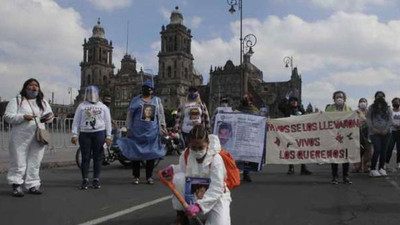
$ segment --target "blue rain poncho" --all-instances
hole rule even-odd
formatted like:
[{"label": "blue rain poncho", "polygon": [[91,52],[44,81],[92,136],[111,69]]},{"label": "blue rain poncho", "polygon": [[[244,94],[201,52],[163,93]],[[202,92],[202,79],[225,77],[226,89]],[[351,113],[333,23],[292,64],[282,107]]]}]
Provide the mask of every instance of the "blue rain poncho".
[{"label": "blue rain poncho", "polygon": [[158,97],[154,97],[148,102],[143,101],[142,95],[136,97],[132,100],[128,109],[127,120],[127,126],[129,127],[131,135],[130,137],[120,138],[117,143],[124,156],[130,160],[150,160],[164,157],[166,153],[164,147],[161,143],[160,132],[160,126],[165,124],[165,118],[163,108],[161,101]]}]

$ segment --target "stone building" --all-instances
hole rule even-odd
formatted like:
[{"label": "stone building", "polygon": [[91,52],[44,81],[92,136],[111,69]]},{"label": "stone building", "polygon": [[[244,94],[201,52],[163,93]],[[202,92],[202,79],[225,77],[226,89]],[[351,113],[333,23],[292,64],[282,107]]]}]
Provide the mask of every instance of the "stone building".
[{"label": "stone building", "polygon": [[251,57],[254,52],[250,51],[244,55],[242,67],[238,66],[235,66],[231,60],[227,61],[224,67],[216,67],[210,69],[209,98],[209,109],[211,113],[218,107],[222,98],[228,98],[231,106],[236,108],[240,105],[240,101],[244,93],[248,92],[253,95],[255,104],[258,108],[267,107],[271,117],[278,117],[281,115],[278,109],[278,106],[281,100],[287,96],[295,96],[301,99],[301,78],[297,72],[297,68],[293,69],[290,81],[280,82],[267,82],[263,81],[263,72],[253,64],[251,62]]},{"label": "stone building", "polygon": [[171,13],[170,22],[165,28],[164,24],[161,29],[161,49],[158,55],[159,61],[158,75],[155,80],[157,94],[162,100],[163,104],[166,109],[176,109],[184,100],[187,94],[187,91],[190,86],[197,86],[202,85],[203,81],[202,75],[198,74],[194,68],[193,63],[194,58],[191,52],[191,41],[192,39],[191,30],[186,27],[183,23],[183,17],[177,6],[174,11]]},{"label": "stone building", "polygon": [[112,97],[111,113],[114,119],[122,120],[126,119],[126,111],[132,98],[141,93],[141,84],[145,81],[154,81],[156,89],[156,95],[160,97],[166,110],[175,110],[184,101],[190,86],[197,86],[211,113],[218,106],[221,98],[228,98],[233,107],[239,106],[243,93],[250,92],[255,98],[255,104],[259,107],[268,107],[270,116],[275,117],[280,115],[278,105],[281,99],[289,95],[298,97],[301,101],[301,77],[297,72],[297,68],[293,68],[291,79],[284,82],[263,82],[263,72],[251,63],[252,49],[243,56],[243,66],[237,66],[229,59],[223,67],[215,67],[210,69],[210,82],[203,86],[203,76],[196,72],[193,62],[194,58],[191,51],[192,33],[183,23],[183,16],[177,6],[171,14],[169,24],[161,27],[161,45],[158,55],[158,76],[141,71],[137,73],[136,59],[127,54],[121,61],[121,69],[114,74],[114,66],[112,57],[113,51],[112,41],[108,41],[105,36],[105,32],[99,20],[93,29],[93,33],[89,40],[84,39],[83,50],[83,60],[80,64],[81,68],[81,87],[75,103],[75,108],[83,99],[85,87],[89,85],[98,85],[102,95],[109,93]]},{"label": "stone building", "polygon": [[89,85],[96,85],[101,89],[103,93],[110,92],[112,89],[110,84],[114,74],[114,65],[112,59],[113,50],[112,41],[108,41],[105,37],[105,33],[104,28],[100,25],[100,18],[97,23],[93,28],[92,33],[92,37],[90,37],[88,41],[84,38],[83,51],[83,60],[80,64],[81,70],[81,84],[78,98],[78,102],[83,101],[85,87]]}]

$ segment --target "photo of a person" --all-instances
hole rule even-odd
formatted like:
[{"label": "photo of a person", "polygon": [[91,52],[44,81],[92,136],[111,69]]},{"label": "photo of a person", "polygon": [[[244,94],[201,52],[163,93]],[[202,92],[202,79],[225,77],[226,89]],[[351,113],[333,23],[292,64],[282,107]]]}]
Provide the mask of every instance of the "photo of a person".
[{"label": "photo of a person", "polygon": [[154,121],[155,117],[154,114],[155,116],[155,107],[154,105],[144,104],[142,110],[142,114],[141,119],[144,121]]},{"label": "photo of a person", "polygon": [[227,149],[228,150],[232,148],[232,139],[231,141],[232,133],[232,125],[229,123],[223,122],[219,125],[218,130],[218,137],[223,148]]},{"label": "photo of a person", "polygon": [[198,199],[202,199],[204,196],[205,192],[206,192],[208,187],[204,185],[200,186],[196,189],[195,194],[196,198]]},{"label": "photo of a person", "polygon": [[190,121],[191,120],[198,120],[200,118],[200,114],[201,114],[198,108],[191,108],[189,112]]}]

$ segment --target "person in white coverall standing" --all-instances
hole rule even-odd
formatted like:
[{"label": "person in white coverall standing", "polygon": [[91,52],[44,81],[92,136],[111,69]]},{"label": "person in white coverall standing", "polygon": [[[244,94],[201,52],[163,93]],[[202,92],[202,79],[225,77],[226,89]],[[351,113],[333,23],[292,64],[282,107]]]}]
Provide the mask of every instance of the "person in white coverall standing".
[{"label": "person in white coverall standing", "polygon": [[45,146],[36,140],[35,132],[38,124],[38,126],[43,129],[45,128],[44,122],[51,123],[54,117],[49,103],[45,100],[38,81],[32,78],[25,82],[22,89],[17,97],[11,99],[7,106],[4,116],[6,121],[12,126],[12,130],[9,143],[9,149],[10,157],[9,168],[7,176],[8,183],[12,185],[13,192],[11,193],[16,197],[24,197],[24,192],[21,186],[24,184],[29,193],[39,195],[43,193],[40,189],[41,181],[39,175],[40,165],[44,154]]},{"label": "person in white coverall standing", "polygon": [[201,198],[197,198],[196,202],[185,209],[175,197],[172,200],[173,207],[177,212],[176,225],[182,225],[189,224],[188,217],[192,217],[200,213],[206,215],[206,225],[231,225],[230,212],[231,194],[225,182],[227,174],[224,162],[219,153],[221,149],[220,141],[216,135],[209,135],[207,131],[202,125],[199,124],[194,126],[188,135],[188,148],[189,154],[185,161],[185,153],[181,154],[179,161],[179,165],[172,165],[162,170],[163,175],[168,177],[173,175],[173,181],[178,191],[184,196],[185,177],[195,177],[210,178],[210,185]]}]

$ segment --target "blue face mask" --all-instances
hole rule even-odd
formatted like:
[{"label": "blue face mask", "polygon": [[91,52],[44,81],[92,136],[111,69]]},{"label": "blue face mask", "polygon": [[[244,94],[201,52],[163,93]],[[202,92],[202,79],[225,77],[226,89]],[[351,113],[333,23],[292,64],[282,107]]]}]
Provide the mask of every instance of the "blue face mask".
[{"label": "blue face mask", "polygon": [[37,91],[33,91],[29,89],[26,90],[27,97],[33,99],[31,98],[36,98],[37,97],[39,92]]},{"label": "blue face mask", "polygon": [[192,93],[190,93],[188,97],[193,100],[197,98],[198,96],[198,94]]}]

